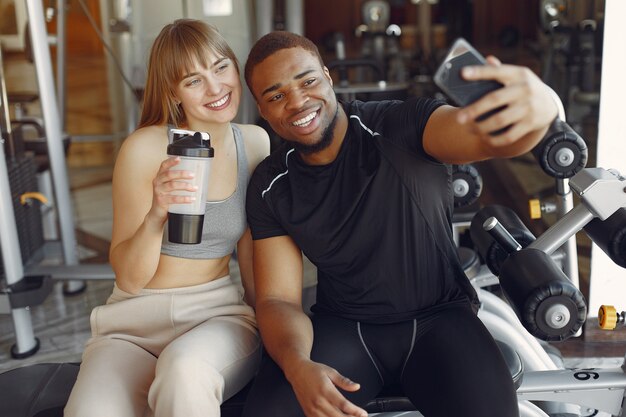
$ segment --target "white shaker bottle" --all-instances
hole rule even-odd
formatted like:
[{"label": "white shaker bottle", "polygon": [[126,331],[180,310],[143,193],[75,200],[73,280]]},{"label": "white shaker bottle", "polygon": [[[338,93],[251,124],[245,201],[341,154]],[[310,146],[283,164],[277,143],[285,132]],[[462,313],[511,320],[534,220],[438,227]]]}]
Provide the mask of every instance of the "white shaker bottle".
[{"label": "white shaker bottle", "polygon": [[168,156],[180,157],[180,162],[171,169],[190,171],[195,173],[193,178],[185,180],[197,186],[196,192],[179,190],[172,193],[179,195],[194,196],[195,200],[191,203],[177,204],[170,204],[168,210],[168,238],[170,242],[184,244],[197,244],[201,242],[206,200],[211,163],[215,151],[210,144],[210,136],[205,132],[196,132],[180,136],[175,135],[172,143],[168,145],[167,150]]}]

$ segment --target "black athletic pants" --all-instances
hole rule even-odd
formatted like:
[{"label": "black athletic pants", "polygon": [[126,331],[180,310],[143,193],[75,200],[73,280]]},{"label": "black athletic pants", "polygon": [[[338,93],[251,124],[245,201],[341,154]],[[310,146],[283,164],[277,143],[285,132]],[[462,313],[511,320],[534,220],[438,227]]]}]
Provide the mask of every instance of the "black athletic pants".
[{"label": "black athletic pants", "polygon": [[[482,323],[466,303],[452,303],[421,319],[392,324],[368,324],[329,316],[313,315],[314,342],[311,357],[314,361],[326,364],[362,386],[354,393],[343,392],[347,399],[360,406],[377,397],[383,387],[397,385],[425,417],[487,417],[518,417],[517,399],[511,375],[497,345]],[[266,356],[247,399],[243,417],[291,417],[304,416],[291,387],[281,370],[270,358]]]}]

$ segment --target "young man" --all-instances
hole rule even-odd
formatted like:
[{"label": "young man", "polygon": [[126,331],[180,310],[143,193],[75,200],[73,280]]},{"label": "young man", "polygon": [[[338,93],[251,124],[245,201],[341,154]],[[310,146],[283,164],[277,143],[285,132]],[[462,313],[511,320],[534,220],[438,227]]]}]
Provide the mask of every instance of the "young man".
[{"label": "young man", "polygon": [[[464,109],[454,108],[436,100],[417,98],[406,101],[338,103],[331,78],[313,42],[289,32],[273,32],[260,39],[251,50],[245,69],[246,81],[257,102],[260,113],[286,142],[257,167],[248,189],[247,210],[254,241],[254,272],[257,293],[256,310],[261,334],[270,358],[262,367],[246,404],[245,416],[367,416],[361,407],[388,385],[398,385],[425,416],[518,416],[517,403],[511,377],[495,342],[475,314],[476,296],[459,263],[450,225],[453,203],[449,164],[521,155],[539,143],[558,111],[548,89],[529,69],[501,64],[494,58],[488,58],[491,65],[463,70],[465,79],[494,79],[505,86]],[[318,268],[317,301],[310,319],[302,310],[302,251]],[[479,123],[476,117],[506,104],[506,109]],[[510,125],[507,131],[497,136],[488,134]]]}]

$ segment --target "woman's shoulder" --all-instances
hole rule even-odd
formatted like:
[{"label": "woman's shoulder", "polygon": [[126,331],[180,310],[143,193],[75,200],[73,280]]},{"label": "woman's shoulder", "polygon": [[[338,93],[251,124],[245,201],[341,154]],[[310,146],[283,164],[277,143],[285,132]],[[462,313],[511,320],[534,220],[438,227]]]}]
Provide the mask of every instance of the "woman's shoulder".
[{"label": "woman's shoulder", "polygon": [[240,129],[245,140],[250,140],[267,139],[269,142],[269,136],[267,132],[261,127],[257,125],[251,124],[232,124]]},{"label": "woman's shoulder", "polygon": [[246,153],[249,159],[254,160],[256,165],[269,154],[270,146],[269,135],[264,129],[259,126],[250,124],[236,124],[235,126],[239,128],[242,134],[242,136],[246,149]]},{"label": "woman's shoulder", "polygon": [[161,126],[155,125],[140,128],[131,133],[123,142],[120,151],[122,153],[130,152],[131,153],[157,153],[162,154],[168,141],[167,130],[167,126]]},{"label": "woman's shoulder", "polygon": [[150,126],[140,128],[131,133],[123,142],[118,153],[116,165],[120,164],[124,161],[129,160],[136,164],[149,164],[160,163],[165,157],[168,139],[166,126]]},{"label": "woman's shoulder", "polygon": [[167,141],[167,126],[161,125],[154,125],[143,127],[138,129],[133,132],[125,139],[124,144],[128,143],[135,146],[139,146],[144,143],[153,144],[157,141]]}]

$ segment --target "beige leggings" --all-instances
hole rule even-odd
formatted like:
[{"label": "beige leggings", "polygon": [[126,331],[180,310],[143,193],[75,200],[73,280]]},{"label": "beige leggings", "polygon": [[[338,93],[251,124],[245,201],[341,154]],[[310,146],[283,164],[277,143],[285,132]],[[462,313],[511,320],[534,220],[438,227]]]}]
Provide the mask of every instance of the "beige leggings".
[{"label": "beige leggings", "polygon": [[243,302],[239,286],[227,276],[198,286],[162,290],[144,289],[137,295],[126,293],[115,286],[106,304],[95,308],[90,316],[92,336],[87,343],[78,376],[64,413],[65,417],[141,417],[145,416],[172,417],[219,416],[221,403],[236,393],[249,382],[256,372],[261,353],[261,345],[252,308]]}]

